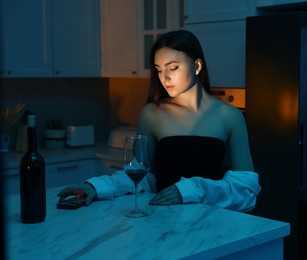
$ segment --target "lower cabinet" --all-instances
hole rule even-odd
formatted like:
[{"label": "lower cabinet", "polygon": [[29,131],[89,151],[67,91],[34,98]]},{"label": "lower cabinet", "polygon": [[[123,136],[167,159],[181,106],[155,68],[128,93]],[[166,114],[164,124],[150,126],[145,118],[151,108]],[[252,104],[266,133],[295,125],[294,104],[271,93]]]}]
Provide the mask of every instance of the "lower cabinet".
[{"label": "lower cabinet", "polygon": [[[69,185],[82,182],[96,175],[96,162],[94,158],[92,159],[81,160],[75,161],[69,161],[61,163],[46,164],[46,187],[48,188],[52,187]],[[4,180],[5,190],[4,194],[9,194],[18,193],[20,190],[19,172],[19,168],[12,168],[4,171],[5,181]]]},{"label": "lower cabinet", "polygon": [[88,160],[83,160],[73,161],[62,163],[50,164],[46,166],[46,186],[47,188],[66,185],[78,183],[83,182],[87,179],[92,177],[96,175],[95,159],[90,159]]},{"label": "lower cabinet", "polygon": [[115,172],[121,170],[122,170],[122,162],[118,160],[102,159],[96,160],[99,161],[98,165],[98,167],[96,163],[96,172],[98,176],[101,175],[111,175]]}]

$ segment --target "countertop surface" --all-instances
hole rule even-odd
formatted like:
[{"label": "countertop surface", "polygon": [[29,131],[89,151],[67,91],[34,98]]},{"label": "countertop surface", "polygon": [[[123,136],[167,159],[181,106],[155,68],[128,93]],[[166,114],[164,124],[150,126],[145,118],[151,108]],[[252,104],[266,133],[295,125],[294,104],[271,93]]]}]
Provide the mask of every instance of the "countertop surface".
[{"label": "countertop surface", "polygon": [[281,222],[253,216],[248,214],[221,209],[200,204],[190,204],[166,206],[149,206],[148,201],[152,194],[142,193],[139,196],[140,207],[149,211],[150,215],[144,218],[134,219],[123,216],[124,212],[132,209],[134,202],[134,195],[128,195],[104,201],[96,201],[89,206],[74,210],[62,210],[56,209],[57,198],[56,194],[61,188],[47,189],[47,216],[45,222],[34,224],[21,224],[19,215],[20,209],[19,194],[8,196],[6,202],[7,226],[7,243],[8,259],[143,259],[175,259],[202,255],[203,259],[210,259],[224,256],[287,236],[291,230],[288,223]]}]

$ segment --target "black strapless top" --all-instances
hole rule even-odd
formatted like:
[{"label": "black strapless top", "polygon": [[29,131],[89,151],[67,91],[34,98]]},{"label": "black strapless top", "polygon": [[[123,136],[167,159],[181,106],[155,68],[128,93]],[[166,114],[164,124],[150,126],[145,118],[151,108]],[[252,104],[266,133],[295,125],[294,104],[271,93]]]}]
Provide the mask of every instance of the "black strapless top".
[{"label": "black strapless top", "polygon": [[155,167],[154,171],[156,176],[157,186],[157,190],[160,191],[169,186],[179,181],[182,176],[187,178],[197,176],[217,180],[222,179],[225,171],[222,166],[225,154],[225,145],[223,141],[219,139],[211,137],[195,136],[170,136],[162,139],[158,142],[156,150]]}]

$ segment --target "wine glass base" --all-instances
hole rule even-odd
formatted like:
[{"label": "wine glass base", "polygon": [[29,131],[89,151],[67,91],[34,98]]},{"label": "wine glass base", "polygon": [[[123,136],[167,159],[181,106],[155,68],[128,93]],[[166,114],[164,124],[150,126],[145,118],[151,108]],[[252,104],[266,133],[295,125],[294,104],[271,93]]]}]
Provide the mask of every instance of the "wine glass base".
[{"label": "wine glass base", "polygon": [[124,216],[132,218],[137,218],[144,217],[149,215],[149,213],[144,211],[138,210],[133,210],[130,212],[128,212],[124,214]]}]

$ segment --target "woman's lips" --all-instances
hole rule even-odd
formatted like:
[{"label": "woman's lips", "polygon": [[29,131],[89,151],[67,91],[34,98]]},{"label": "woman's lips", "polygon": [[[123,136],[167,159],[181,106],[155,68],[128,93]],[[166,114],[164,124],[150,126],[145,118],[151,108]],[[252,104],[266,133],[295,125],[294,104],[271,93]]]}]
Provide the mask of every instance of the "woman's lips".
[{"label": "woman's lips", "polygon": [[174,88],[174,85],[169,85],[171,86],[165,86],[166,89],[170,89]]}]

